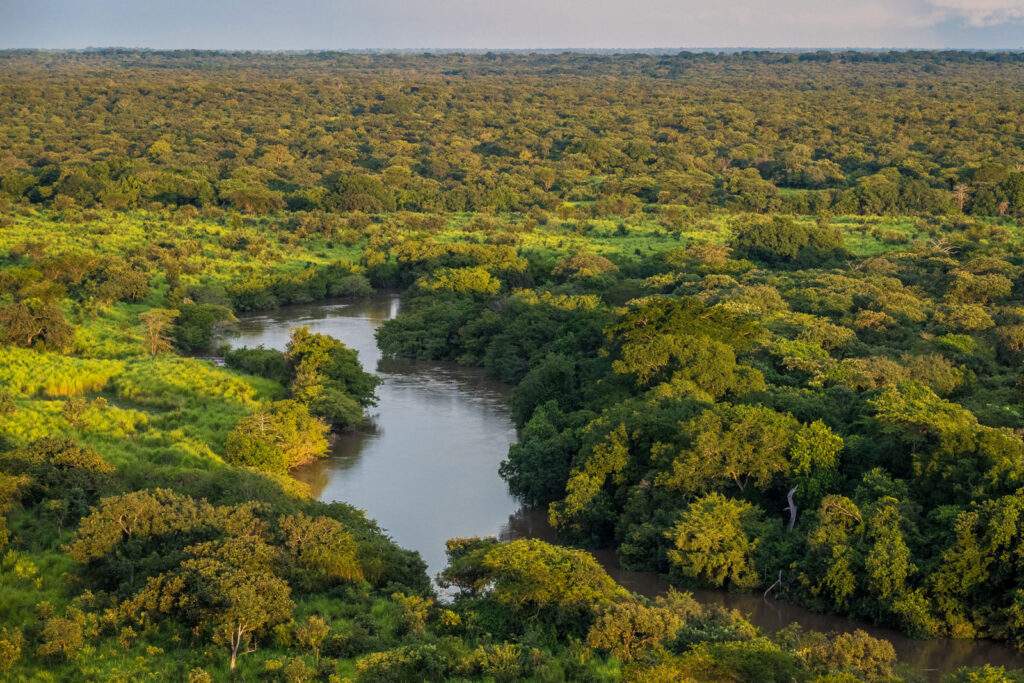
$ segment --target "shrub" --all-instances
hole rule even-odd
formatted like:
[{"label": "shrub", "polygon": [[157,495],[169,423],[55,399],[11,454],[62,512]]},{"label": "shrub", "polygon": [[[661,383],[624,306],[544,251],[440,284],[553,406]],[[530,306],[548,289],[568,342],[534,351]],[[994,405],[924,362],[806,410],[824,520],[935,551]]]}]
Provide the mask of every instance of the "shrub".
[{"label": "shrub", "polygon": [[736,255],[774,263],[810,263],[834,257],[843,251],[842,233],[833,226],[799,222],[790,216],[773,216],[767,219],[759,217],[738,221],[733,225],[734,235],[732,245]]},{"label": "shrub", "polygon": [[73,328],[66,320],[61,306],[55,301],[48,299],[31,298],[26,300],[14,302],[0,307],[0,341],[24,347],[37,347],[61,351],[71,345],[73,335]]},{"label": "shrub", "polygon": [[579,279],[594,278],[603,275],[616,272],[619,268],[607,258],[599,254],[581,251],[560,260],[551,273],[557,277],[563,277],[569,279]]},{"label": "shrub", "polygon": [[623,661],[632,661],[672,639],[683,625],[683,619],[671,610],[658,607],[647,607],[637,602],[628,602],[615,605],[600,615],[591,627],[587,635],[587,644],[595,648],[605,650]]},{"label": "shrub", "polygon": [[39,656],[72,659],[84,646],[87,638],[92,637],[96,631],[95,618],[76,608],[70,608],[64,617],[52,616],[46,619],[43,623],[39,646],[37,650]]},{"label": "shrub", "polygon": [[421,277],[416,283],[417,287],[426,291],[442,291],[463,294],[494,295],[501,289],[501,282],[496,278],[483,266],[474,266],[459,268],[441,268],[435,271],[429,276]]},{"label": "shrub", "polygon": [[281,472],[325,455],[328,449],[327,433],[329,428],[324,422],[312,416],[305,405],[295,400],[275,401],[239,422],[228,436],[225,451],[225,459],[232,464],[247,466],[274,472]]},{"label": "shrub", "polygon": [[175,344],[179,350],[188,353],[203,352],[209,350],[212,344],[218,325],[234,319],[232,311],[227,307],[215,304],[200,303],[182,305],[173,332]]},{"label": "shrub", "polygon": [[57,499],[63,501],[62,516],[75,520],[86,512],[95,501],[99,492],[107,485],[114,468],[92,449],[80,446],[66,438],[43,438],[23,448],[0,455],[0,469],[12,474],[27,476],[30,482],[21,493],[22,502],[31,506],[47,499]]},{"label": "shrub", "polygon": [[363,579],[363,571],[358,558],[358,547],[353,537],[341,523],[328,517],[311,517],[301,513],[281,518],[278,525],[284,540],[284,546],[295,563],[312,581],[359,581]]},{"label": "shrub", "polygon": [[24,637],[20,629],[13,627],[4,627],[0,629],[0,673],[6,672],[11,670],[21,657],[24,644]]},{"label": "shrub", "polygon": [[261,346],[257,348],[240,348],[231,350],[226,353],[224,359],[227,366],[237,370],[269,379],[287,385],[291,379],[291,373],[285,355],[278,350],[265,348]]},{"label": "shrub", "polygon": [[823,673],[832,672],[845,672],[853,674],[864,680],[883,680],[893,677],[893,666],[896,662],[896,654],[891,642],[875,638],[860,629],[850,633],[842,633],[829,640],[812,644],[798,649],[798,653],[802,656],[811,668]]}]

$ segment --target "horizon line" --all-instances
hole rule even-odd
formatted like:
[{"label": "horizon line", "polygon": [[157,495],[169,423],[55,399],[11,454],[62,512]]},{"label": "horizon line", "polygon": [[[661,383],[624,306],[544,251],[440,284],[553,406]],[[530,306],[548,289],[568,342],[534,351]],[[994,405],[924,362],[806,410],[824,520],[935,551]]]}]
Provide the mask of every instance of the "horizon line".
[{"label": "horizon line", "polygon": [[233,54],[271,54],[362,53],[515,53],[547,52],[560,53],[613,52],[628,53],[661,52],[696,52],[700,53],[729,52],[805,53],[810,52],[984,52],[991,53],[1024,52],[1024,45],[1013,47],[965,47],[879,46],[875,47],[861,46],[726,46],[685,46],[613,47],[605,46],[583,47],[400,47],[282,48],[270,49],[248,48],[167,47],[109,45],[105,46],[61,47],[0,47],[0,52],[27,52],[82,53],[110,51],[147,52],[203,52]]}]

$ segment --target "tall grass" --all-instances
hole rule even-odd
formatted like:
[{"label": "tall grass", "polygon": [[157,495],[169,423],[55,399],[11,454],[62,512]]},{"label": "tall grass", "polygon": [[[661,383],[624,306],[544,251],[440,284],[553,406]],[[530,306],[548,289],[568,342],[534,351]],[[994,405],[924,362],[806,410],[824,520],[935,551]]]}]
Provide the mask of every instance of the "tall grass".
[{"label": "tall grass", "polygon": [[124,370],[114,378],[112,385],[117,396],[143,406],[167,409],[193,407],[211,402],[227,402],[252,407],[262,398],[274,394],[277,384],[257,378],[244,378],[197,359],[167,355],[162,357],[128,362]]},{"label": "tall grass", "polygon": [[101,401],[88,403],[70,419],[66,409],[68,402],[57,400],[23,400],[17,402],[17,410],[0,416],[0,436],[17,445],[23,445],[36,439],[51,436],[69,435],[76,432],[83,437],[97,437],[123,439],[137,432],[150,423],[148,415],[140,411],[107,404]]},{"label": "tall grass", "polygon": [[51,397],[73,397],[104,390],[113,376],[124,368],[124,363],[120,361],[79,358],[15,347],[0,348],[0,382],[8,391],[17,396],[30,397],[40,395]]}]

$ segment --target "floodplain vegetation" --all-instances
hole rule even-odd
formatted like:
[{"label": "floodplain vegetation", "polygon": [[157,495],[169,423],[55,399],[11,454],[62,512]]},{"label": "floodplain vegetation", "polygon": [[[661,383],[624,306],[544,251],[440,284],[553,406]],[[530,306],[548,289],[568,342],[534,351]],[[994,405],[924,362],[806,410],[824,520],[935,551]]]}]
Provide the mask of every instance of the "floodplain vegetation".
[{"label": "floodplain vegetation", "polygon": [[[51,53],[0,53],[0,676],[9,680],[558,681],[898,681],[921,677],[898,662],[891,644],[864,633],[760,632],[739,613],[698,604],[687,589],[709,587],[756,592],[928,638],[991,639],[1024,646],[1024,305],[1023,67],[1019,55],[944,53],[772,55],[248,55],[114,51]],[[342,342],[299,328],[285,350],[218,348],[220,336],[239,314],[287,304],[369,295],[376,289],[404,291],[403,311],[378,332],[384,354],[478,365],[512,386],[511,411],[521,435],[500,470],[513,492],[529,505],[546,509],[565,546],[535,540],[451,539],[438,594],[417,554],[397,547],[364,513],[343,503],[318,503],[287,471],[327,453],[332,432],[360,428],[375,400],[376,380]],[[585,549],[613,546],[623,566],[666,574],[675,588],[652,601],[626,591]],[[1022,674],[992,666],[950,673],[950,681],[1020,681]]]}]

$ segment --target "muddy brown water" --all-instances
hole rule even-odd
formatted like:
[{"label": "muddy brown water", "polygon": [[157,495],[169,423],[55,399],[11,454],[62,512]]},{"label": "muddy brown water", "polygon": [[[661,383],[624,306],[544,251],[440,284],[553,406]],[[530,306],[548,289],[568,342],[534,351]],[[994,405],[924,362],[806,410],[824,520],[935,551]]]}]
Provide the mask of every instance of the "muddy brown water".
[{"label": "muddy brown water", "polygon": [[[360,302],[332,302],[291,306],[263,314],[242,317],[228,341],[232,345],[284,349],[293,329],[304,325],[337,338],[358,352],[361,363],[381,376],[377,406],[371,410],[374,428],[361,433],[340,435],[333,445],[331,457],[294,470],[294,476],[311,485],[315,495],[323,501],[343,501],[365,510],[401,546],[419,551],[433,577],[445,566],[444,542],[451,537],[493,535],[505,539],[529,537],[557,541],[542,512],[526,509],[510,494],[497,469],[517,435],[507,409],[507,388],[485,376],[480,370],[447,363],[382,360],[374,335],[378,325],[396,315],[401,304],[397,295],[380,295]],[[892,641],[901,660],[931,679],[966,665],[992,664],[1024,669],[1024,654],[990,641],[914,640],[890,630],[865,625],[851,619],[814,613],[790,604],[751,595],[709,590],[693,592],[698,601],[739,609],[755,624],[770,633],[795,622],[807,629],[823,631],[851,631],[859,628]],[[655,597],[669,586],[658,574],[623,570],[609,551],[596,551],[595,555],[618,582],[637,593]]]}]

